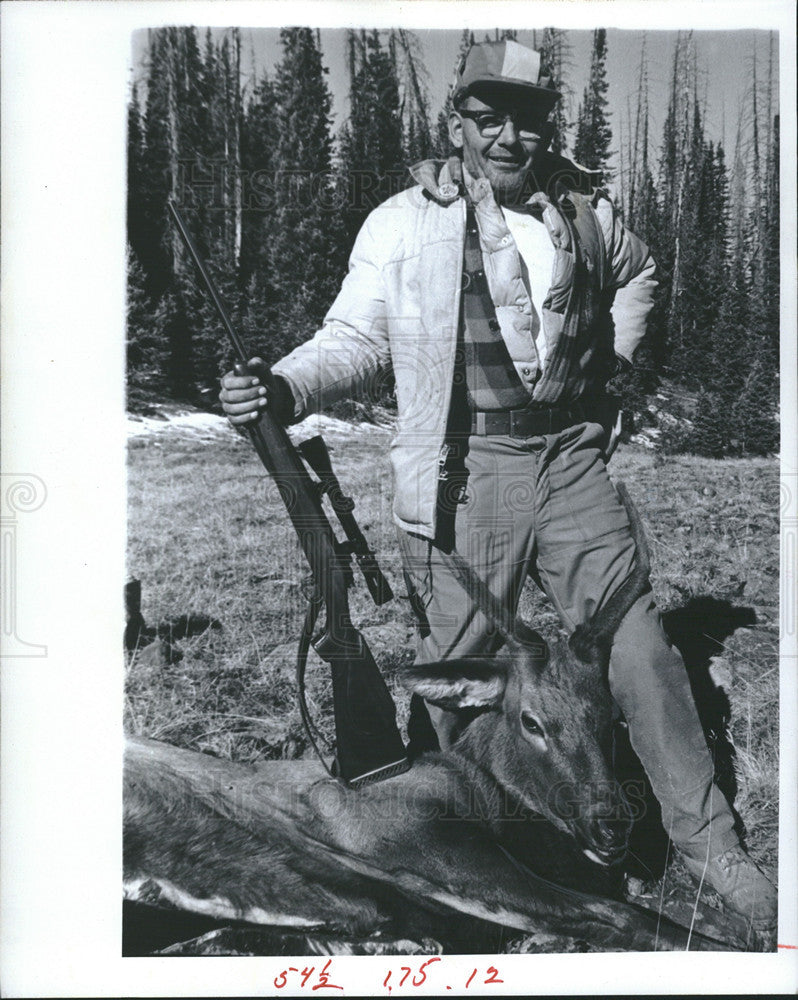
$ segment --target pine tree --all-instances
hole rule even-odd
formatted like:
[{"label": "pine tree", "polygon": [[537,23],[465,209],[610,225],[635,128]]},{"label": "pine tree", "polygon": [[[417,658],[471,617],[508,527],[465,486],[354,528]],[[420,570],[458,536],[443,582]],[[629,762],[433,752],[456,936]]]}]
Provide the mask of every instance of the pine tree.
[{"label": "pine tree", "polygon": [[[764,97],[758,96],[756,75],[753,82],[751,96],[752,135],[749,186],[751,194],[746,241],[749,249],[753,332],[771,348],[778,351],[779,297],[780,272],[779,267],[779,117],[772,115],[772,37],[767,87]],[[765,117],[766,128],[761,128],[760,117]]]},{"label": "pine tree", "polygon": [[453,154],[454,150],[450,140],[449,131],[449,119],[450,111],[444,106],[439,113],[436,122],[434,138],[434,147],[433,151],[435,158],[442,160],[446,159]]},{"label": "pine tree", "polygon": [[[749,247],[748,292],[749,314],[746,344],[746,377],[734,411],[735,433],[739,436],[741,451],[751,454],[770,454],[778,450],[780,288],[779,157],[780,150],[779,117],[772,114],[772,40],[770,44],[770,63],[764,100],[758,99],[755,85],[752,91],[753,137],[750,175],[754,201],[742,247]],[[765,118],[766,128],[761,127],[761,118]]]},{"label": "pine tree", "polygon": [[452,75],[452,82],[448,88],[447,95],[436,122],[434,155],[439,159],[447,159],[454,151],[449,138],[449,119],[452,109],[452,100],[454,88],[454,71],[460,64],[463,58],[475,40],[473,31],[463,28],[457,58]]},{"label": "pine tree", "polygon": [[192,371],[191,345],[193,331],[187,326],[186,309],[177,300],[179,293],[176,280],[182,265],[182,250],[178,236],[168,219],[166,203],[170,196],[181,202],[191,199],[202,135],[199,128],[199,96],[194,85],[200,74],[201,66],[195,31],[191,28],[165,28],[151,31],[149,38],[149,73],[147,85],[147,104],[144,116],[144,141],[141,161],[142,171],[138,211],[141,222],[137,255],[144,271],[147,293],[155,304],[169,293],[175,305],[168,323],[163,322],[165,311],[160,305],[155,313],[162,321],[156,324],[161,336],[169,338],[164,348],[169,358],[170,385],[183,394],[188,380],[179,370]]},{"label": "pine tree", "polygon": [[727,284],[726,233],[726,192],[725,175],[712,143],[705,144],[698,108],[696,104],[694,110],[693,147],[690,153],[690,174],[686,187],[685,205],[678,237],[682,246],[679,296],[673,319],[679,328],[678,354],[672,358],[673,369],[692,383],[707,385],[720,375],[710,364],[712,333]]},{"label": "pine tree", "polygon": [[729,446],[729,421],[728,412],[724,409],[723,402],[719,395],[710,391],[701,390],[694,417],[694,429],[690,448],[697,454],[713,458],[721,458],[727,453]]},{"label": "pine tree", "polygon": [[670,98],[664,128],[659,173],[661,236],[658,255],[666,322],[663,329],[667,372],[673,377],[690,379],[696,354],[703,347],[695,341],[695,324],[692,309],[697,299],[702,299],[701,289],[693,269],[699,265],[702,253],[699,201],[702,183],[705,179],[705,148],[700,114],[695,97],[696,64],[692,36],[679,34],[674,52]]},{"label": "pine tree", "polygon": [[650,176],[648,127],[649,121],[649,106],[648,74],[646,52],[646,37],[644,33],[641,50],[638,79],[637,100],[634,127],[631,123],[631,114],[628,115],[630,124],[628,139],[629,147],[627,171],[622,168],[619,180],[621,187],[621,199],[626,219],[633,230],[642,236],[640,225],[643,221],[638,206],[638,192],[646,183],[646,175]]},{"label": "pine tree", "polygon": [[698,90],[698,68],[691,34],[680,32],[674,52],[669,99],[656,179],[652,171],[648,127],[648,86],[644,44],[641,54],[635,114],[629,113],[629,130],[620,182],[626,224],[648,244],[658,265],[659,285],[649,323],[650,335],[639,348],[633,372],[615,380],[627,404],[642,410],[646,394],[656,387],[691,421],[689,434],[682,428],[663,435],[663,446],[715,457],[731,454],[770,454],[778,447],[778,180],[778,121],[766,118],[772,104],[772,65],[768,73],[768,89],[763,97],[755,82],[740,119],[730,171],[722,144],[708,141]]},{"label": "pine tree", "polygon": [[780,159],[780,118],[777,114],[773,118],[771,137],[771,146],[768,157],[762,247],[762,283],[760,312],[762,333],[772,352],[778,355],[779,345],[780,301],[780,183],[779,179]]},{"label": "pine tree", "polygon": [[[149,71],[140,158],[140,178],[129,214],[141,222],[131,230],[131,240],[144,273],[145,289],[153,304],[157,331],[169,341],[163,345],[172,392],[192,396],[194,377],[206,381],[216,379],[220,350],[217,333],[208,326],[208,309],[196,287],[193,269],[186,261],[183,247],[166,211],[167,198],[176,198],[219,283],[228,290],[235,275],[241,224],[240,171],[238,161],[237,123],[241,116],[235,102],[239,68],[229,52],[235,53],[235,34],[224,39],[228,47],[227,63],[208,32],[202,57],[194,28],[164,28],[149,32]],[[131,113],[131,137],[135,129],[135,113]],[[129,140],[132,151],[136,143],[135,136]]]},{"label": "pine tree", "polygon": [[274,360],[314,332],[332,302],[345,266],[344,244],[333,194],[333,179],[331,166],[332,140],[329,130],[331,98],[315,33],[307,28],[282,29],[280,36],[283,52],[273,85],[277,111],[275,161],[277,169],[276,200],[267,246],[268,283],[273,297],[271,332],[273,340],[262,348],[266,360]]},{"label": "pine tree", "polygon": [[704,322],[711,322],[709,345],[704,347],[707,357],[701,373],[702,382],[715,392],[727,423],[728,448],[733,452],[740,447],[740,435],[734,424],[734,410],[745,383],[746,374],[750,365],[750,308],[748,282],[742,260],[730,254],[728,202],[728,184],[722,146],[718,145],[714,155],[714,167],[715,197],[719,206],[716,231],[707,244],[706,279],[709,283],[706,294],[713,298],[714,313],[705,314]]},{"label": "pine tree", "polygon": [[155,334],[161,350],[165,351],[165,370],[171,395],[177,399],[191,401],[195,398],[193,358],[192,354],[191,333],[182,297],[177,293],[169,290],[160,299],[155,311],[154,324]]},{"label": "pine tree", "polygon": [[[636,119],[628,173],[621,173],[621,198],[626,207],[625,224],[646,243],[657,261],[663,239],[661,214],[657,200],[657,192],[649,159],[648,120],[648,88],[643,54],[641,58],[641,83],[638,89]],[[647,397],[657,389],[661,377],[664,358],[666,319],[662,284],[655,290],[654,305],[648,317],[647,334],[636,350],[633,369],[614,380],[612,390],[620,395],[625,409],[633,414],[639,414],[646,409]]]},{"label": "pine tree", "polygon": [[[147,228],[143,216],[143,206],[142,202],[145,183],[145,169],[144,160],[145,150],[142,114],[138,96],[138,89],[134,83],[128,108],[127,135],[127,220],[128,242],[137,254],[146,250]],[[142,281],[145,275],[141,270]]]},{"label": "pine tree", "polygon": [[149,32],[149,70],[147,82],[147,101],[144,116],[144,141],[142,155],[142,181],[139,192],[139,203],[136,210],[140,224],[139,246],[135,249],[143,267],[148,289],[154,299],[163,294],[171,281],[172,263],[165,244],[166,225],[165,206],[171,187],[168,118],[169,47],[166,30],[158,29]]},{"label": "pine tree", "polygon": [[[641,48],[634,120],[629,114],[628,162],[626,170],[621,170],[619,180],[621,201],[625,208],[624,217],[625,224],[648,245],[655,259],[659,261],[663,238],[661,214],[658,203],[656,185],[652,171],[652,156],[650,146],[648,101],[649,103],[645,36]],[[655,292],[654,306],[648,318],[647,335],[637,349],[632,370],[613,381],[613,390],[621,396],[626,410],[639,416],[647,409],[647,399],[659,386],[663,367],[666,324],[665,301],[661,284]]]},{"label": "pine tree", "polygon": [[152,394],[163,391],[166,383],[166,353],[165,346],[158,333],[154,311],[146,291],[144,271],[132,247],[128,246],[127,264],[126,340],[128,407],[137,408],[147,401]]},{"label": "pine tree", "polygon": [[609,179],[608,165],[612,133],[608,120],[607,103],[606,54],[606,29],[594,29],[590,77],[578,110],[573,156],[578,163],[590,169],[602,170],[605,180]]},{"label": "pine tree", "polygon": [[350,51],[353,55],[351,66],[350,115],[341,135],[340,146],[341,172],[346,191],[347,210],[345,216],[348,239],[353,241],[367,214],[381,202],[407,185],[408,178],[403,158],[399,87],[396,65],[389,52],[382,47],[378,31],[350,33]]},{"label": "pine tree", "polygon": [[242,108],[240,78],[241,46],[240,30],[233,27],[229,35],[225,35],[222,48],[222,67],[224,83],[224,142],[225,182],[224,191],[224,226],[226,257],[232,270],[237,273],[240,264],[242,231],[241,212],[241,130]]},{"label": "pine tree", "polygon": [[567,124],[566,105],[570,92],[565,82],[564,72],[569,49],[564,30],[547,27],[543,30],[540,48],[542,65],[549,76],[555,89],[562,94],[561,100],[557,102],[549,117],[554,129],[550,148],[556,155],[565,153]]},{"label": "pine tree", "polygon": [[[641,70],[643,85],[639,88],[635,130],[628,175],[621,174],[621,197],[626,206],[625,225],[648,245],[655,260],[659,261],[663,241],[662,220],[649,158],[648,119],[648,97],[645,77]],[[661,379],[665,354],[667,321],[666,310],[666,295],[661,283],[655,291],[654,304],[648,318],[647,333],[636,351],[632,370],[613,380],[613,391],[620,395],[625,409],[634,414],[639,414],[646,409],[647,397],[656,390]]]},{"label": "pine tree", "polygon": [[425,79],[426,75],[419,41],[416,35],[404,29],[395,29],[390,35],[394,61],[398,61],[398,72],[401,88],[401,116],[403,124],[403,158],[405,163],[412,164],[432,156],[434,148],[429,119],[429,100]]},{"label": "pine tree", "polygon": [[242,164],[244,180],[242,199],[244,207],[242,218],[242,250],[240,276],[242,287],[247,287],[255,277],[251,289],[265,291],[264,281],[268,271],[267,253],[274,214],[276,210],[276,152],[279,132],[276,111],[276,97],[274,83],[265,73],[255,88],[247,107],[242,130]]},{"label": "pine tree", "polygon": [[775,453],[779,446],[778,403],[777,387],[778,359],[774,352],[763,350],[750,359],[750,369],[732,415],[733,432],[739,439],[739,449],[743,454],[764,455]]}]

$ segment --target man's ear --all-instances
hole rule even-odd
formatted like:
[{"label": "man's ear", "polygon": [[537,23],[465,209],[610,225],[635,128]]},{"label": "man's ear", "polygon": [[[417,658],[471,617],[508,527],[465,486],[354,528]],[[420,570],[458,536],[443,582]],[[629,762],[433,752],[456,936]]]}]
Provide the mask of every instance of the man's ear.
[{"label": "man's ear", "polygon": [[454,109],[450,113],[448,123],[449,137],[452,145],[455,149],[459,149],[463,148],[463,121],[459,114]]}]

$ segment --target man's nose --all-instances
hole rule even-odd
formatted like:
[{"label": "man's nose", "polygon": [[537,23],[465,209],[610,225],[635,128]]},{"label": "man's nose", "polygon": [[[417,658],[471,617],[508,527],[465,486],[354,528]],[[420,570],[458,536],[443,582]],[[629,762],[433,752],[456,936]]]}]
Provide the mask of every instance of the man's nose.
[{"label": "man's nose", "polygon": [[507,118],[504,123],[503,127],[498,137],[498,142],[503,145],[509,146],[518,142],[518,132],[512,118]]}]

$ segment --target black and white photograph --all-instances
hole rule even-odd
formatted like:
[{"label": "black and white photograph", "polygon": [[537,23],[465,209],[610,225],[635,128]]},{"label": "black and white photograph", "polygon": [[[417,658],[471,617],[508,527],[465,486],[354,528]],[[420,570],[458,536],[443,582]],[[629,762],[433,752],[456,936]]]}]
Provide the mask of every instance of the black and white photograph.
[{"label": "black and white photograph", "polygon": [[[744,3],[664,16],[664,5],[625,4],[628,22],[606,5],[474,4],[401,6],[143,5],[75,5],[78,24],[56,16],[39,45],[55,53],[58,24],[99,28],[62,62],[96,51],[67,96],[47,97],[53,151],[80,120],[80,100],[111,107],[107,164],[87,153],[73,188],[53,156],[36,159],[37,187],[4,170],[4,195],[66,214],[52,236],[72,233],[73,246],[47,246],[35,302],[4,253],[4,282],[16,314],[31,302],[29,363],[3,351],[15,428],[44,385],[46,450],[13,448],[3,476],[4,588],[4,869],[15,871],[24,829],[55,831],[58,803],[71,800],[59,875],[74,887],[77,851],[105,913],[101,939],[86,929],[80,944],[108,961],[107,995],[297,995],[695,991],[711,969],[719,987],[772,991],[795,986],[795,438],[795,175],[794,36],[778,3],[758,19]],[[72,941],[69,893],[22,863],[4,902],[4,951],[15,996],[35,995],[48,975],[21,973],[18,956],[31,950],[31,901],[52,898]],[[29,536],[78,514],[52,585]],[[14,753],[35,697],[53,701],[47,766],[34,748]],[[5,61],[3,133],[30,146],[15,90],[22,57]],[[644,971],[652,952],[666,955],[661,986]],[[53,326],[66,299],[72,354]],[[58,787],[46,808],[26,775]],[[60,988],[88,982],[78,960]],[[86,177],[107,175],[95,207]],[[20,16],[11,40],[36,31]],[[53,260],[65,266],[45,293]]]}]

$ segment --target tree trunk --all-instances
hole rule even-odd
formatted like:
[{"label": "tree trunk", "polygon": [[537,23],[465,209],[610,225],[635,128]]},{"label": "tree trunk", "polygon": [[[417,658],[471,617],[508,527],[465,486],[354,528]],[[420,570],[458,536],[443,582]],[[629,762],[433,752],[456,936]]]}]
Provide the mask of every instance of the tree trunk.
[{"label": "tree trunk", "polygon": [[240,78],[241,46],[240,30],[234,27],[233,32],[234,58],[233,62],[234,84],[233,131],[232,146],[232,155],[228,165],[232,172],[233,194],[233,212],[234,216],[233,233],[233,265],[234,273],[238,274],[240,268],[242,231],[242,196],[241,177],[240,144],[242,108]]},{"label": "tree trunk", "polygon": [[[178,101],[179,44],[175,29],[168,29],[166,47],[167,73],[167,135],[169,175],[169,196],[173,199],[178,200],[179,138],[177,105]],[[172,266],[175,277],[181,270],[181,248],[178,234],[173,226],[169,226]]]}]

